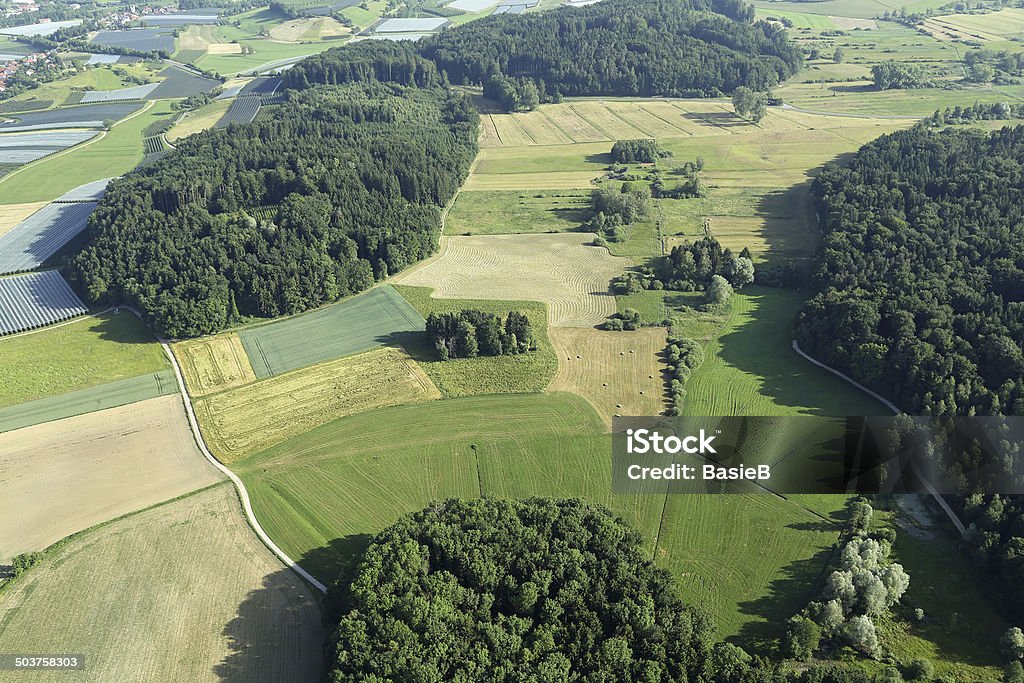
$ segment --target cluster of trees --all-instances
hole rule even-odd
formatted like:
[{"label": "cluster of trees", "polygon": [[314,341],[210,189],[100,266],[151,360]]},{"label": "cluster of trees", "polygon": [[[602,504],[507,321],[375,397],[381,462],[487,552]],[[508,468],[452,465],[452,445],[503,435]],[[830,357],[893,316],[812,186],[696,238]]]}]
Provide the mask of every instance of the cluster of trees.
[{"label": "cluster of trees", "polygon": [[977,103],[971,106],[965,107],[958,105],[954,107],[947,107],[943,110],[937,110],[927,120],[929,124],[938,126],[947,125],[958,125],[967,124],[983,120],[1007,120],[1024,116],[1024,112],[1020,106],[1015,106],[1007,102],[989,104]]},{"label": "cluster of trees", "polygon": [[610,153],[613,163],[625,164],[632,163],[655,163],[659,158],[670,156],[670,152],[661,150],[655,139],[631,139],[629,140],[617,140],[613,145]]},{"label": "cluster of trees", "polygon": [[1024,584],[1024,499],[1018,496],[983,495],[979,493],[968,496],[963,503],[963,520],[969,524],[968,542],[975,562],[994,588],[993,596],[1006,617],[1020,623],[1024,623],[1024,593],[1021,589]]},{"label": "cluster of trees", "polygon": [[683,337],[672,331],[668,336],[668,344],[666,352],[670,379],[669,392],[672,402],[667,412],[671,415],[681,415],[686,394],[685,385],[691,375],[704,361],[704,349],[699,342],[690,338]]},{"label": "cluster of trees", "polygon": [[529,78],[509,77],[499,74],[493,74],[484,85],[483,92],[485,97],[498,101],[509,112],[530,111],[536,108],[541,102],[541,95],[536,82]]},{"label": "cluster of trees", "polygon": [[598,188],[591,192],[591,207],[594,214],[587,225],[588,229],[611,242],[621,242],[628,238],[627,226],[648,217],[651,207],[651,193],[649,188],[644,182],[622,182],[620,189],[610,188]]},{"label": "cluster of trees", "polygon": [[339,583],[336,600],[344,613],[336,630],[331,680],[341,682],[405,680],[486,680],[494,683],[594,681],[614,682],[703,680],[716,661],[730,662],[729,653],[713,654],[710,623],[701,613],[681,602],[669,574],[651,563],[639,533],[606,510],[580,500],[531,499],[523,501],[487,498],[467,501],[450,500],[405,517],[373,538],[352,580]]},{"label": "cluster of trees", "polygon": [[998,51],[986,48],[965,52],[964,61],[968,74],[968,80],[980,83],[993,82],[999,85],[1020,84],[1020,76],[1024,76],[1024,54],[1002,50]]},{"label": "cluster of trees", "polygon": [[614,313],[597,327],[603,330],[616,331],[633,331],[638,329],[643,326],[642,317],[638,310],[626,307],[623,311]]},{"label": "cluster of trees", "polygon": [[873,619],[887,613],[902,598],[911,580],[901,565],[889,559],[893,533],[868,535],[873,509],[863,498],[852,501],[848,538],[841,552],[839,566],[828,577],[819,600],[811,603],[803,612],[790,620],[786,641],[790,654],[798,659],[808,660],[821,645],[823,639],[834,644],[846,644],[872,658],[877,658],[881,652]]},{"label": "cluster of trees", "polygon": [[299,312],[352,294],[434,252],[440,229],[440,209],[460,186],[476,153],[478,116],[466,97],[442,88],[419,88],[371,82],[341,86],[318,86],[289,91],[284,106],[267,107],[255,123],[193,135],[161,159],[112,183],[88,224],[89,243],[72,261],[68,275],[92,303],[124,302],[140,308],[161,334],[175,337],[214,333],[242,315],[269,317]]},{"label": "cluster of trees", "polygon": [[338,85],[351,83],[386,82],[423,88],[444,85],[446,81],[434,63],[419,56],[412,43],[403,41],[363,41],[308,57],[281,74],[284,88],[303,89],[313,85]]},{"label": "cluster of trees", "polygon": [[766,114],[769,101],[769,95],[765,92],[757,92],[745,86],[740,86],[735,89],[732,98],[734,109],[737,115],[755,122],[759,122]]},{"label": "cluster of trees", "polygon": [[737,257],[729,248],[723,249],[720,244],[714,237],[707,236],[696,241],[674,246],[662,266],[666,288],[682,291],[698,291],[701,287],[707,288],[712,282],[716,283],[715,292],[724,291],[722,284],[713,279],[718,276],[731,288],[739,289],[754,281],[755,272],[751,252],[745,247]]},{"label": "cluster of trees", "polygon": [[567,95],[714,96],[742,85],[763,91],[798,71],[802,62],[801,52],[787,37],[784,29],[768,22],[753,22],[753,6],[739,0],[608,0],[583,8],[561,8],[538,14],[492,16],[449,30],[422,41],[421,52],[446,72],[453,83],[485,84],[494,75],[529,78],[537,84],[541,99]]},{"label": "cluster of trees", "polygon": [[673,169],[672,174],[681,180],[677,180],[672,187],[667,187],[659,168],[651,184],[652,197],[659,198],[681,199],[707,197],[707,188],[700,175],[704,167],[704,159],[701,155],[692,162],[688,161]]},{"label": "cluster of trees", "polygon": [[989,133],[950,127],[939,131],[920,126],[876,139],[861,149],[847,167],[828,166],[813,184],[825,235],[814,275],[815,293],[798,318],[797,338],[806,351],[882,394],[911,414],[1024,414],[1024,242],[1021,231],[1024,220],[1024,127],[1006,128]]},{"label": "cluster of trees", "polygon": [[520,311],[510,311],[504,319],[501,315],[466,309],[453,313],[430,313],[426,321],[426,333],[442,360],[483,356],[513,355],[536,350],[537,345],[528,316]]},{"label": "cluster of trees", "polygon": [[907,62],[888,60],[872,66],[871,70],[873,83],[879,90],[900,89],[910,89],[928,87],[931,83],[920,66]]}]

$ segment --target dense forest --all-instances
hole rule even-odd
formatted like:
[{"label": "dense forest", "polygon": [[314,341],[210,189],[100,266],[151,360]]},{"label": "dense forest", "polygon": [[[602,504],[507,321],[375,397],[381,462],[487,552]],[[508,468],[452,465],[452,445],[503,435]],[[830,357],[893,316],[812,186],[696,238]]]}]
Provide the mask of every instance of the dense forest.
[{"label": "dense forest", "polygon": [[829,166],[813,184],[825,235],[815,275],[816,292],[799,319],[797,335],[805,350],[883,394],[911,414],[1024,414],[1024,243],[1021,225],[1024,212],[1024,127],[1006,128],[988,134],[964,129],[933,130],[922,126],[885,136],[863,147],[847,167]]},{"label": "dense forest", "polygon": [[699,96],[730,92],[740,85],[763,91],[796,72],[802,63],[801,51],[787,39],[785,30],[767,22],[753,23],[753,7],[739,0],[607,0],[584,8],[561,8],[537,14],[491,16],[444,32],[423,41],[421,53],[439,66],[453,83],[485,84],[493,74],[534,79],[542,97],[578,95]]},{"label": "dense forest", "polygon": [[289,90],[286,101],[252,124],[211,131],[190,137],[162,159],[112,183],[89,223],[89,244],[73,261],[69,273],[92,302],[127,302],[142,309],[163,335],[182,336],[216,332],[241,315],[269,317],[298,312],[358,291],[435,251],[440,229],[439,207],[450,199],[463,180],[476,151],[478,116],[464,97],[442,88],[409,88],[392,84],[368,83]]}]

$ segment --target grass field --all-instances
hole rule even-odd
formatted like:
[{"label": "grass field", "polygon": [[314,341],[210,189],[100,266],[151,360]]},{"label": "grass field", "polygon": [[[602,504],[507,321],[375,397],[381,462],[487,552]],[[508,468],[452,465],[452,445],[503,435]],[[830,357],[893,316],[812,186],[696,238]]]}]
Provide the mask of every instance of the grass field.
[{"label": "grass field", "polygon": [[239,338],[237,334],[230,333],[223,335],[187,341],[174,344],[173,349],[179,361],[190,396],[196,398],[215,392],[233,388],[256,380],[255,374]]},{"label": "grass field", "polygon": [[997,11],[983,14],[957,14],[932,17],[924,23],[924,27],[930,30],[938,39],[951,39],[955,36],[960,39],[977,40],[984,42],[996,42],[1022,39],[1024,35],[1024,10],[1017,8],[1005,8]]},{"label": "grass field", "polygon": [[291,20],[279,25],[270,30],[270,38],[274,40],[296,42],[315,41],[349,35],[352,31],[331,17],[310,17]]},{"label": "grass field", "polygon": [[97,317],[92,317],[34,333],[0,340],[0,407],[66,393],[75,390],[156,372],[170,367],[160,347],[142,322],[133,315],[106,313]]},{"label": "grass field", "polygon": [[579,231],[590,216],[590,195],[584,191],[553,191],[531,192],[497,191],[462,191],[446,217],[445,228],[448,235],[482,235]]},{"label": "grass field", "polygon": [[[151,68],[144,62],[132,65],[118,65],[114,67],[102,66],[87,69],[68,77],[42,84],[11,99],[13,101],[50,100],[57,106],[63,104],[74,90],[116,90],[137,85],[115,73],[114,69],[150,82],[162,80],[157,76],[158,69]],[[5,53],[4,49],[0,45],[0,53]]]},{"label": "grass field", "polygon": [[131,511],[141,509],[222,480],[222,476],[198,453],[179,396],[173,395],[0,434],[0,487],[5,491],[0,503],[0,561],[22,552],[41,550],[66,536]]},{"label": "grass field", "polygon": [[[534,394],[517,396],[465,398],[374,411],[338,420],[235,465],[250,490],[259,518],[272,537],[294,557],[305,557],[303,564],[317,575],[328,577],[346,554],[366,543],[367,538],[404,513],[419,509],[432,501],[454,496],[472,498],[484,493],[497,496],[582,495],[609,505],[647,533],[649,543],[658,524],[658,500],[612,497],[602,422],[584,400],[568,394]],[[559,466],[550,467],[550,459],[557,454]]]},{"label": "grass field", "polygon": [[0,432],[4,432],[102,410],[119,407],[162,396],[177,395],[179,390],[173,371],[169,368],[155,372],[93,386],[16,404],[0,409]]},{"label": "grass field", "polygon": [[440,392],[408,354],[401,349],[383,348],[294,371],[213,395],[195,402],[195,410],[207,443],[217,457],[228,464],[340,417],[388,406],[440,399]]},{"label": "grass field", "polygon": [[590,246],[594,236],[588,232],[567,234],[466,236],[446,237],[446,245],[441,256],[427,265],[395,278],[396,284],[433,288],[437,297],[510,300],[535,300],[548,304],[549,323],[558,326],[594,326],[615,311],[615,301],[609,290],[609,281],[631,265],[627,260],[611,257],[605,248]]},{"label": "grass field", "polygon": [[221,119],[231,105],[233,100],[216,100],[193,111],[185,113],[166,134],[167,140],[172,143],[195,133],[210,129]]},{"label": "grass field", "polygon": [[524,354],[469,358],[439,361],[435,350],[429,347],[424,338],[410,340],[405,346],[445,397],[459,397],[492,394],[539,392],[544,390],[554,377],[558,364],[557,358],[549,340],[549,329],[547,307],[541,303],[530,301],[505,301],[432,298],[432,289],[422,287],[396,286],[396,290],[424,317],[432,313],[455,312],[465,309],[472,309],[504,316],[512,309],[527,314],[539,346],[536,351]]},{"label": "grass field", "polygon": [[554,392],[564,391],[579,395],[588,401],[610,430],[613,415],[628,416],[660,415],[666,408],[664,378],[665,363],[661,356],[666,348],[666,329],[658,327],[628,332],[614,332],[580,328],[550,328],[549,335],[558,357],[559,370],[548,390]]},{"label": "grass field", "polygon": [[125,173],[135,167],[143,159],[142,131],[148,126],[172,113],[172,101],[163,100],[151,103],[135,114],[124,119],[103,135],[63,153],[55,154],[27,165],[17,171],[0,178],[0,204],[17,204],[52,200],[80,185]]},{"label": "grass field", "polygon": [[[313,683],[319,679],[324,635],[319,607],[301,580],[277,561],[246,525],[234,490],[226,484],[117,520],[68,540],[0,595],[0,650],[7,652],[44,652],[85,654],[85,672],[50,671],[33,673],[31,681],[116,681],[151,680]],[[22,672],[0,671],[0,681],[18,683],[27,680]]]},{"label": "grass field", "polygon": [[368,350],[387,344],[399,343],[410,335],[423,330],[425,321],[392,287],[385,285],[321,309],[268,324],[241,330],[239,335],[257,377],[264,378],[317,363]]},{"label": "grass field", "polygon": [[798,291],[749,286],[735,297],[722,328],[717,332],[684,319],[675,328],[684,335],[700,339],[710,332],[714,335],[705,345],[705,361],[686,383],[685,413],[691,415],[768,415],[813,414],[837,416],[850,415],[883,415],[889,412],[872,399],[826,371],[810,364],[791,349],[793,321],[803,302],[803,297]]},{"label": "grass field", "polygon": [[662,324],[668,318],[668,312],[665,305],[665,290],[644,290],[636,293],[624,295],[616,295],[617,311],[621,313],[630,308],[640,313],[642,323],[650,325]]}]

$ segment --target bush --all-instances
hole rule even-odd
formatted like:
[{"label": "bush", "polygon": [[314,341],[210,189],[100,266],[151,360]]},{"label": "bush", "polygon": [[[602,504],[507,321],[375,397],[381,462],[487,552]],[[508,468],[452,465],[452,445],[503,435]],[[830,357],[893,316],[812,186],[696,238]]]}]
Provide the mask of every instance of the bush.
[{"label": "bush", "polygon": [[906,678],[911,681],[930,681],[934,678],[935,669],[933,664],[930,660],[924,659],[914,659],[907,667]]}]

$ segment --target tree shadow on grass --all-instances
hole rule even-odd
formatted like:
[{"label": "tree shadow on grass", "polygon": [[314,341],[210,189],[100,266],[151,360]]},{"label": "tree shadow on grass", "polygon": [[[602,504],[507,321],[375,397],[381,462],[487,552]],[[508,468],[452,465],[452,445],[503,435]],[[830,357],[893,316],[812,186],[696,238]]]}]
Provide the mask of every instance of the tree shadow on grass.
[{"label": "tree shadow on grass", "polygon": [[[726,639],[753,654],[768,656],[777,653],[786,628],[786,620],[804,608],[817,594],[834,552],[834,548],[827,548],[818,551],[811,557],[793,561],[781,569],[778,577],[771,582],[766,594],[759,598],[738,604],[742,614],[759,618],[743,625],[738,634]],[[787,528],[800,528],[805,523],[790,524]]]},{"label": "tree shadow on grass", "polygon": [[344,591],[336,590],[335,585],[352,576],[370,541],[368,534],[356,534],[334,540],[305,554],[298,561],[301,566],[331,588],[326,597],[310,586],[291,569],[283,568],[264,577],[261,587],[250,592],[239,607],[236,615],[224,628],[222,633],[228,641],[230,653],[213,671],[220,680],[241,683],[253,681],[308,681],[312,683],[323,679],[326,670],[331,634],[344,608]]}]

